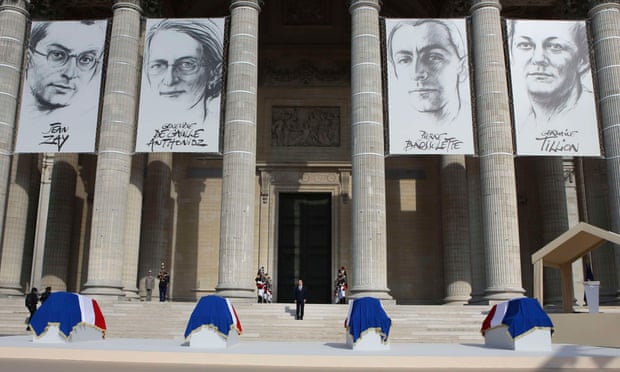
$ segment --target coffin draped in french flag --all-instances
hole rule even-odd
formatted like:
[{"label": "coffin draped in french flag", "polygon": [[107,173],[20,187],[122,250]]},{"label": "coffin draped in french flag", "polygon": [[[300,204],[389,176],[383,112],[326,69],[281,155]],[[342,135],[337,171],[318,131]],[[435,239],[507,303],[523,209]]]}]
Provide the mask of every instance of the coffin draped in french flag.
[{"label": "coffin draped in french flag", "polygon": [[371,297],[364,297],[354,300],[350,303],[347,317],[345,321],[345,327],[347,331],[347,338],[346,343],[354,349],[365,350],[382,350],[389,347],[388,342],[388,338],[391,326],[391,320],[385,311],[383,306],[379,299]]},{"label": "coffin draped in french flag", "polygon": [[222,348],[229,346],[237,341],[237,336],[242,333],[242,326],[236,311],[231,302],[226,298],[215,295],[209,295],[201,298],[196,305],[189,319],[185,332],[185,337],[189,342],[189,346],[213,348]]},{"label": "coffin draped in french flag", "polygon": [[86,296],[75,293],[67,292],[54,292],[48,298],[37,310],[32,317],[30,325],[35,335],[33,340],[41,342],[59,342],[101,339],[105,337],[105,333],[107,329],[105,319],[96,300]]},{"label": "coffin draped in french flag", "polygon": [[481,329],[483,336],[485,336],[485,344],[491,347],[504,348],[516,350],[534,351],[551,350],[551,334],[553,331],[553,325],[551,320],[537,300],[532,298],[517,298],[494,305],[484,320]]}]

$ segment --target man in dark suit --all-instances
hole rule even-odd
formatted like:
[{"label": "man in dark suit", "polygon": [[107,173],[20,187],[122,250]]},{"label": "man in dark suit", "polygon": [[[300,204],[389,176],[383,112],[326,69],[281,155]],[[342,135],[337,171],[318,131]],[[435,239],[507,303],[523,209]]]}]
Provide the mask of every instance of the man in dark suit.
[{"label": "man in dark suit", "polygon": [[303,286],[303,282],[300,278],[298,281],[298,285],[295,289],[294,295],[296,306],[296,320],[303,320],[304,310],[304,305],[307,300],[307,289]]}]

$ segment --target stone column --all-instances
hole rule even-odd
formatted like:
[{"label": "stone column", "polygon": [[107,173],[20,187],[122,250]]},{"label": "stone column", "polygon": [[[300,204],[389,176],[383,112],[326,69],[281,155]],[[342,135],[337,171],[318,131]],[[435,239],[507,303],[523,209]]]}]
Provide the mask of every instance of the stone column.
[{"label": "stone column", "polygon": [[471,282],[471,270],[468,213],[466,170],[465,157],[461,155],[444,155],[441,159],[442,166],[441,171],[441,202],[444,258],[444,279],[446,296],[443,301],[447,304],[461,305],[467,303],[471,298],[472,287]]},{"label": "stone column", "polygon": [[[175,279],[172,275],[172,243],[171,239],[172,213],[173,204],[171,198],[171,185],[173,158],[173,153],[149,153],[147,161],[146,178],[144,188],[143,214],[140,245],[141,249],[139,260],[139,278],[147,276],[149,268],[153,271],[153,275],[157,276],[161,268],[161,263],[164,263],[166,270],[171,275],[167,296],[171,296],[170,288]],[[154,289],[153,296],[159,296],[158,287]]]},{"label": "stone column", "polygon": [[480,186],[480,163],[478,158],[471,157],[467,159],[466,165],[468,189],[468,206],[469,238],[471,269],[471,282],[472,290],[470,303],[475,304],[487,303],[484,297],[484,292],[486,287],[485,260],[482,223],[481,199]]},{"label": "stone column", "polygon": [[123,265],[123,290],[126,298],[139,298],[137,285],[139,256],[140,246],[140,237],[142,216],[143,188],[145,155],[141,154],[133,155],[131,173],[129,186],[128,190],[126,226],[125,231],[125,239]]},{"label": "stone column", "polygon": [[[61,153],[54,156],[54,163],[51,178],[51,185],[48,205],[39,205],[39,209],[48,208],[48,218],[41,223],[46,224],[45,243],[41,283],[40,288],[51,286],[54,291],[68,291],[69,264],[73,249],[75,246],[73,236],[74,213],[78,158],[79,154]],[[37,225],[37,230],[42,226]]]},{"label": "stone column", "polygon": [[387,254],[385,184],[384,131],[382,109],[382,73],[381,68],[379,20],[380,0],[351,0],[350,9],[352,26],[351,45],[351,109],[352,131],[352,230],[353,237],[352,252],[352,269],[348,274],[352,277],[351,298],[370,296],[382,299],[391,299],[387,285]]},{"label": "stone column", "polygon": [[40,180],[38,205],[35,227],[35,233],[30,282],[30,286],[40,288],[43,271],[43,261],[45,254],[46,237],[47,233],[49,209],[49,204],[51,191],[52,177],[54,165],[54,153],[42,155],[41,175]]},{"label": "stone column", "polygon": [[[603,131],[603,138],[607,167],[607,175],[609,191],[609,206],[611,230],[616,233],[620,233],[620,82],[620,37],[620,4],[616,1],[604,1],[590,9],[591,26],[597,71],[598,81],[600,120]],[[616,287],[620,289],[620,246],[614,246],[616,267]],[[620,291],[616,290],[616,299],[620,299]]]},{"label": "stone column", "polygon": [[222,199],[218,281],[215,292],[221,296],[251,300],[255,299],[253,281],[255,268],[253,264],[254,250],[254,216],[256,197],[256,136],[258,40],[258,18],[261,0],[231,0],[230,7],[231,14],[229,43],[228,70],[225,113],[222,188]]},{"label": "stone column", "polygon": [[26,238],[30,226],[35,223],[29,220],[29,210],[34,198],[30,194],[36,195],[34,190],[33,169],[38,156],[26,154],[13,156],[7,205],[5,229],[2,242],[2,255],[0,259],[0,295],[21,295],[23,287],[22,279],[26,273],[30,273],[31,265],[24,266],[24,257],[32,257],[32,244],[27,242]]},{"label": "stone column", "polygon": [[501,6],[499,0],[473,0],[471,5],[475,79],[476,103],[480,160],[481,193],[483,232],[485,251],[487,287],[485,291],[487,299],[491,301],[502,301],[523,295],[521,275],[515,172],[513,158],[510,111],[500,12]]},{"label": "stone column", "polygon": [[87,281],[83,293],[91,295],[106,296],[122,296],[122,282],[125,230],[127,211],[128,188],[131,169],[131,158],[134,147],[134,140],[137,100],[140,40],[141,9],[138,0],[116,0],[113,6],[113,23],[109,46],[108,61],[101,119],[98,157],[94,199]]},{"label": "stone column", "polygon": [[[538,178],[538,189],[540,210],[540,214],[542,222],[542,232],[543,244],[547,244],[569,229],[567,202],[567,197],[564,183],[563,160],[561,157],[541,157],[536,163]],[[545,267],[544,270],[543,293],[545,305],[553,304],[558,305],[562,305],[562,286],[560,273],[560,269]],[[537,250],[543,247],[537,247]]]},{"label": "stone column", "polygon": [[[6,229],[5,221],[9,184],[11,173],[11,156],[13,149],[13,138],[17,115],[17,106],[24,52],[27,22],[29,17],[27,9],[29,2],[24,0],[16,0],[14,1],[2,1],[0,8],[0,66],[0,233],[4,232],[5,239],[14,232]],[[16,256],[24,251],[16,245],[8,246],[3,244],[0,254],[0,294],[21,292],[21,285],[19,285],[19,276],[21,272],[21,262],[15,267],[16,260],[21,259]],[[5,266],[5,261],[10,264]]]}]

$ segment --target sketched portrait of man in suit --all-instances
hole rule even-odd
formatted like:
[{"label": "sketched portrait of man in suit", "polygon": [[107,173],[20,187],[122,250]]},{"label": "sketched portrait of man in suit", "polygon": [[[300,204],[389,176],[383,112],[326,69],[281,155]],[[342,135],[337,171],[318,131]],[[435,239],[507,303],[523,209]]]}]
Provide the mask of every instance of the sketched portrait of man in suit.
[{"label": "sketched portrait of man in suit", "polygon": [[105,45],[107,21],[88,21],[46,22],[33,22],[27,54],[26,79],[24,85],[17,143],[17,150],[28,152],[52,151],[54,147],[59,151],[89,152],[94,150],[101,78],[102,62]]},{"label": "sketched portrait of man in suit", "polygon": [[[439,153],[446,151],[453,153],[470,150],[473,146],[469,78],[469,68],[467,50],[464,35],[457,23],[465,30],[464,20],[432,19],[387,20],[387,51],[388,71],[390,133],[396,137],[390,146],[390,150],[399,150],[399,142],[415,139],[412,145],[422,152]],[[438,138],[440,142],[422,144],[420,133],[425,133],[434,138]],[[449,148],[451,139],[459,142],[458,148]]]},{"label": "sketched portrait of man in suit", "polygon": [[594,154],[599,152],[595,102],[592,87],[592,79],[585,21],[541,21],[509,20],[507,24],[511,71],[514,97],[517,146],[521,154],[560,155]]}]

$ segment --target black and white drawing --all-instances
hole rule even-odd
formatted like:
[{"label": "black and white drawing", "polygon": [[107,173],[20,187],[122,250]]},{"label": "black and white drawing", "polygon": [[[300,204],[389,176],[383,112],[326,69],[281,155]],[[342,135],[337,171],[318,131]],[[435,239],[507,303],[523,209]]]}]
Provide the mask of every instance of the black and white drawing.
[{"label": "black and white drawing", "polygon": [[474,146],[471,109],[468,52],[464,19],[386,19],[386,44],[388,79],[389,154],[474,154]]},{"label": "black and white drawing", "polygon": [[147,19],[139,117],[136,144],[136,152],[219,152],[220,106],[222,86],[224,17],[210,19]]},{"label": "black and white drawing", "polygon": [[54,22],[33,22],[27,54],[27,64],[19,120],[15,151],[27,153],[52,152],[94,152],[95,148],[102,68],[107,25],[107,21],[56,21]]},{"label": "black and white drawing", "polygon": [[517,154],[522,155],[573,156],[600,156],[599,136],[585,21],[556,21],[508,20],[507,24],[514,111]]}]

